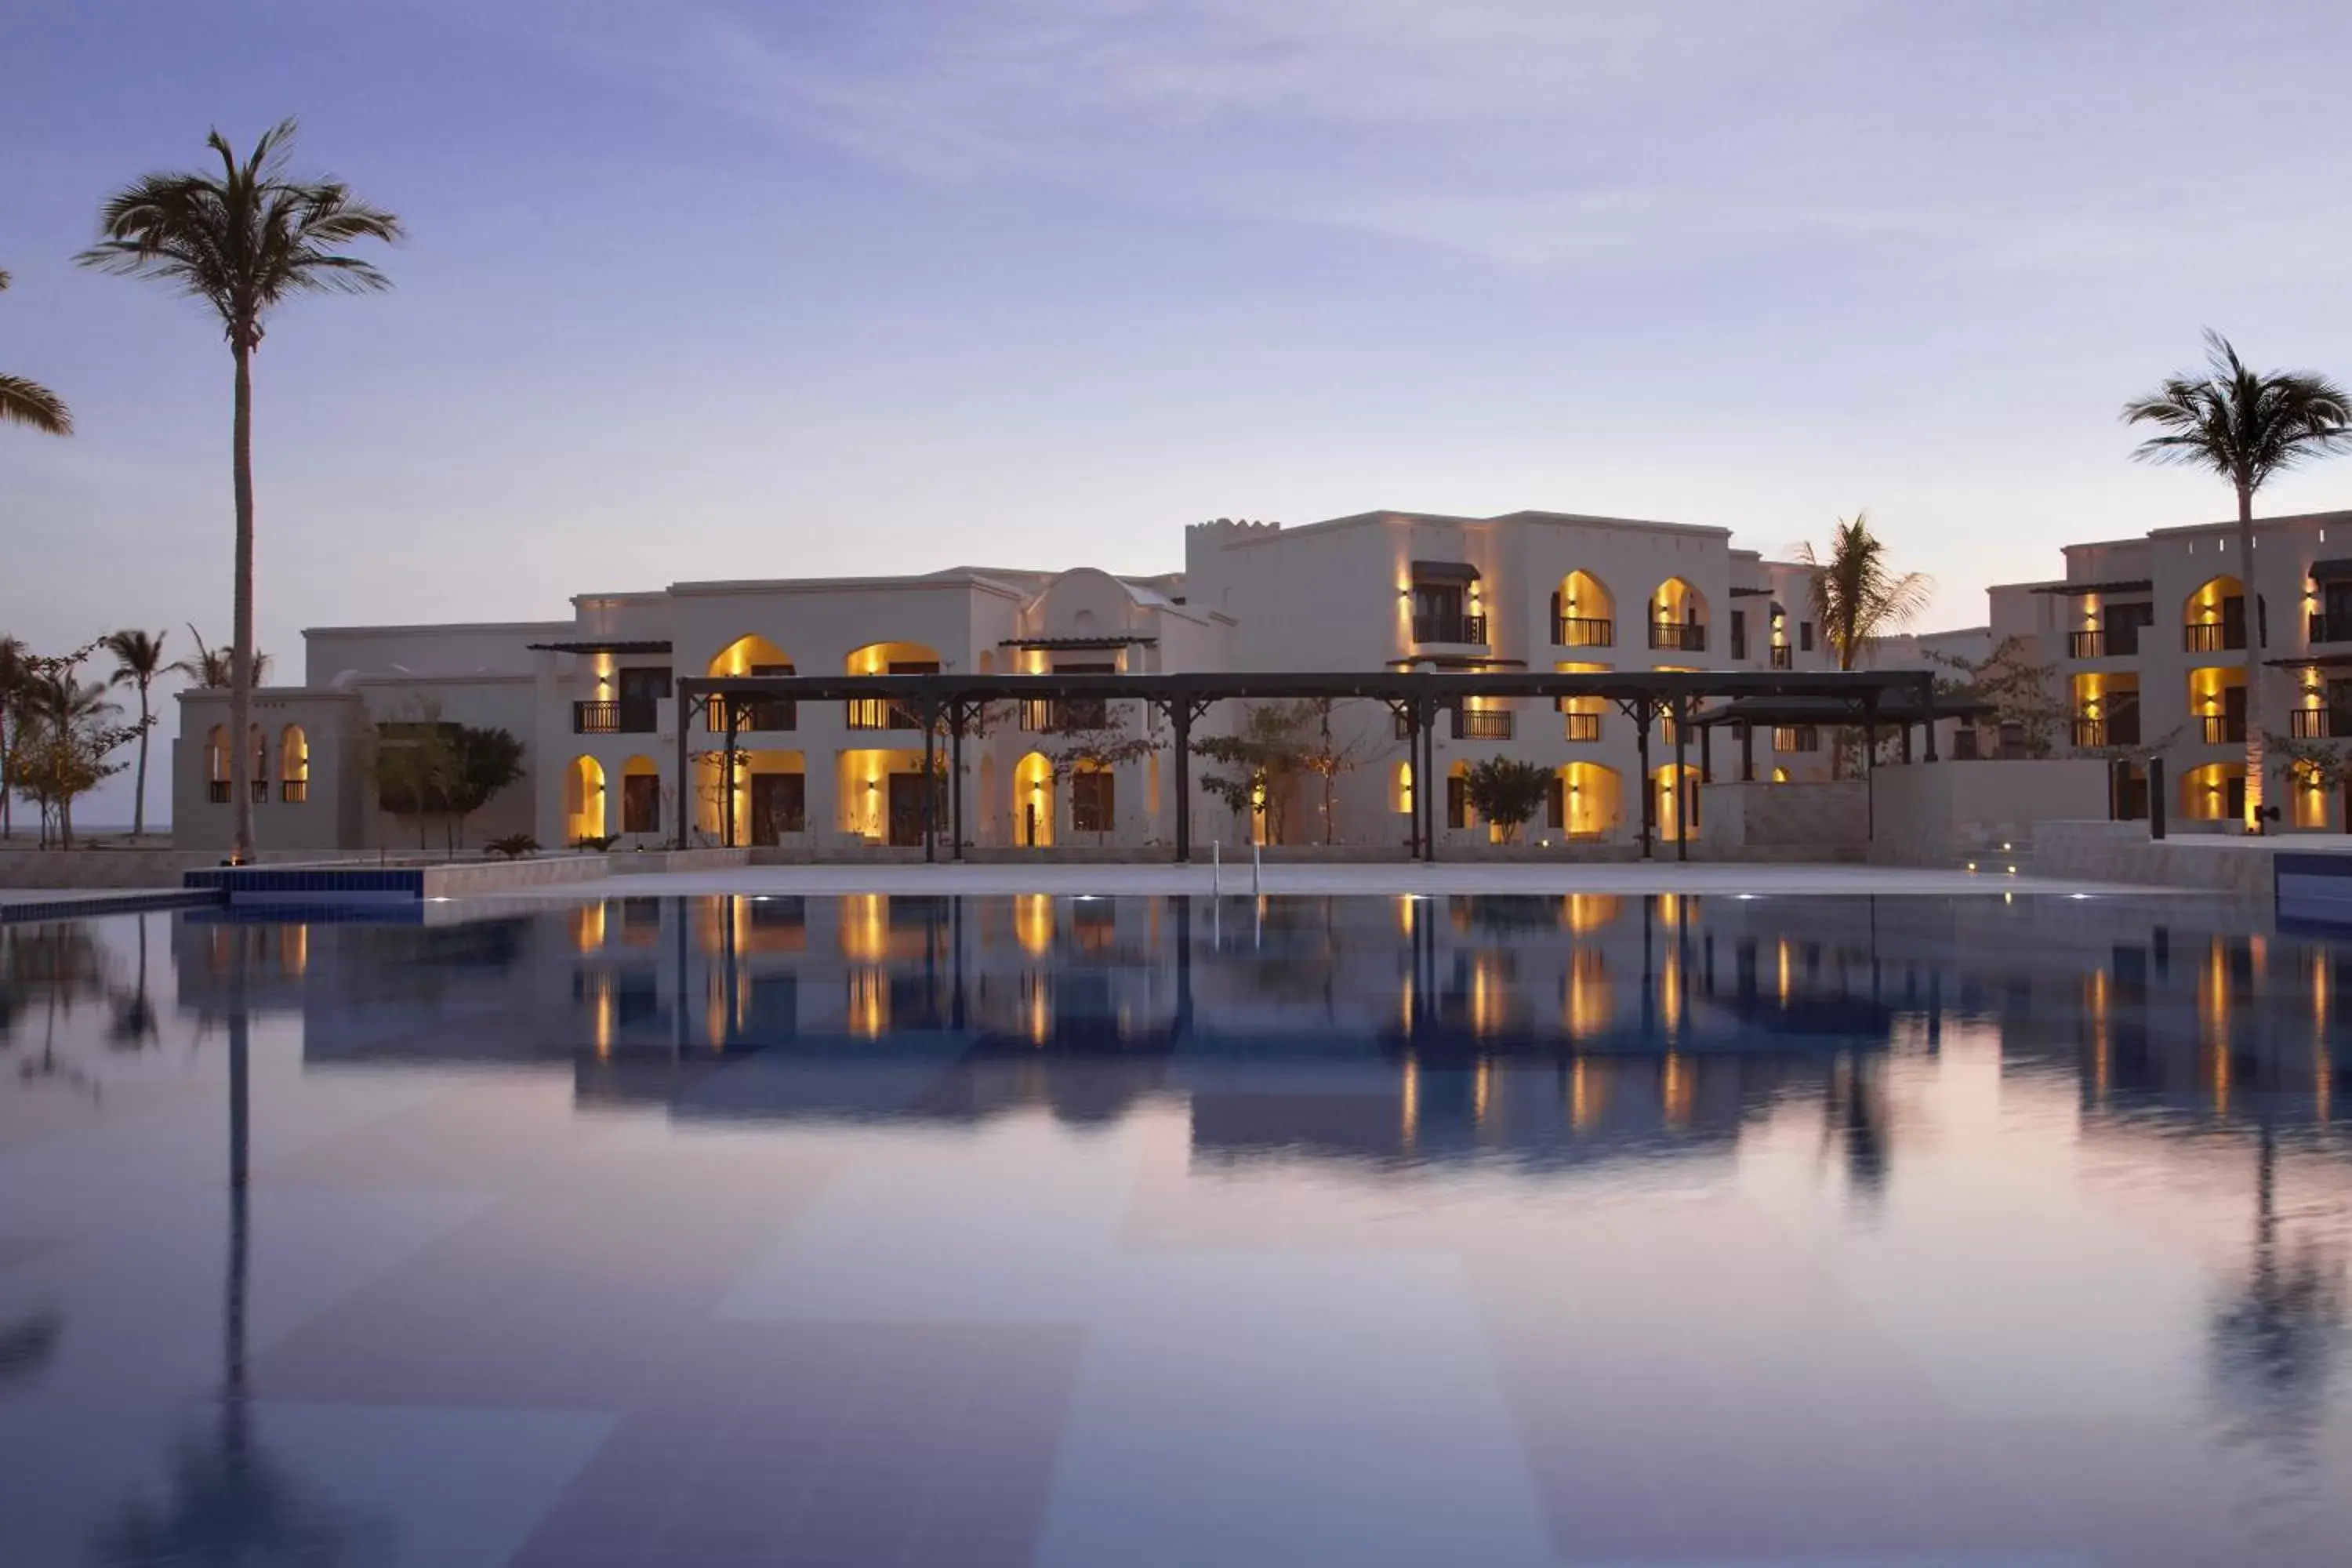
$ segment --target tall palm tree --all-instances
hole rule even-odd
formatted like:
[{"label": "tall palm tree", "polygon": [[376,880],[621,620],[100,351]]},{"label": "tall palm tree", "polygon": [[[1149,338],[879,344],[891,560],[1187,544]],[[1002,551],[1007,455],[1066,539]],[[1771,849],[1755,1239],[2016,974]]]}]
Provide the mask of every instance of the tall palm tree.
[{"label": "tall palm tree", "polygon": [[[290,118],[264,133],[243,162],[216,129],[206,139],[220,171],[151,174],[117,192],[101,209],[101,239],[76,259],[103,271],[156,279],[208,305],[219,318],[234,359],[233,473],[236,521],[230,731],[241,739],[249,730],[253,685],[253,498],[251,361],[264,336],[264,321],[276,307],[300,292],[369,292],[390,287],[376,267],[339,248],[363,238],[393,242],[404,232],[397,216],[356,199],[346,185],[331,178],[296,179],[288,173],[297,125]],[[231,751],[232,859],[243,861],[253,851],[250,749],[239,742]]]},{"label": "tall palm tree", "polygon": [[1810,569],[1809,594],[1812,616],[1842,670],[1852,670],[1869,655],[1878,640],[1908,626],[1924,611],[1933,596],[1935,584],[1927,575],[1916,572],[1897,575],[1887,566],[1885,544],[1869,530],[1866,512],[1858,511],[1852,520],[1839,520],[1826,554],[1818,553],[1808,541],[1796,546],[1796,560]]},{"label": "tall palm tree", "polygon": [[2264,768],[2260,674],[2264,629],[2254,571],[2253,499],[2271,477],[2315,457],[2352,448],[2352,394],[2318,374],[2308,372],[2256,373],[2245,365],[2227,339],[2208,328],[2204,335],[2208,361],[2201,371],[2183,371],[2166,379],[2155,393],[2127,402],[2121,414],[2126,424],[2153,426],[2161,433],[2144,439],[2131,455],[2138,460],[2194,466],[2210,470],[2231,484],[2238,502],[2238,574],[2251,600],[2252,630],[2243,651],[2246,698],[2245,828],[2261,833]]},{"label": "tall palm tree", "polygon": [[13,822],[10,806],[14,793],[10,784],[9,763],[14,738],[13,722],[21,709],[24,687],[29,674],[26,662],[30,652],[24,641],[12,636],[0,635],[0,838],[13,837]]},{"label": "tall palm tree", "polygon": [[[45,433],[65,436],[72,433],[72,419],[67,405],[54,392],[28,379],[0,373],[0,423],[18,423]],[[8,273],[0,270],[0,291],[5,291],[10,280]]]},{"label": "tall palm tree", "polygon": [[[172,671],[185,675],[194,686],[208,689],[224,689],[232,686],[233,666],[230,649],[211,647],[191,624],[188,628],[196,646],[196,653],[175,661],[168,668]],[[272,662],[271,656],[257,648],[251,659],[254,684],[257,687],[266,683]]]},{"label": "tall palm tree", "polygon": [[101,646],[113,655],[118,664],[109,684],[133,686],[139,698],[139,751],[136,773],[133,834],[134,842],[143,837],[144,806],[146,798],[150,731],[152,723],[149,691],[154,680],[167,669],[162,658],[167,633],[131,629],[119,630],[102,639]]}]

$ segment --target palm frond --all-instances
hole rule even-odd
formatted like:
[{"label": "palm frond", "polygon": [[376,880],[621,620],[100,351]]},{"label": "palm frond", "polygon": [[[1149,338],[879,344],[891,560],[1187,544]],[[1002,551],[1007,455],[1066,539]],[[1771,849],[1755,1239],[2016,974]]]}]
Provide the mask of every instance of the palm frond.
[{"label": "palm frond", "polygon": [[68,436],[73,432],[70,410],[58,395],[37,383],[19,376],[0,374],[0,423],[16,423],[47,434]]},{"label": "palm frond", "polygon": [[1842,668],[1850,668],[1865,658],[1879,640],[1908,625],[1926,610],[1934,595],[1934,581],[1920,572],[1896,575],[1886,563],[1885,544],[1868,527],[1866,512],[1857,512],[1852,520],[1838,521],[1827,552],[1817,552],[1810,542],[1801,542],[1792,552],[1797,562],[1810,568],[1809,596],[1813,619]]},{"label": "palm frond", "polygon": [[264,320],[284,300],[300,292],[370,292],[390,288],[390,280],[373,264],[340,249],[358,240],[398,241],[404,232],[396,216],[362,202],[341,181],[293,179],[288,172],[298,125],[289,119],[266,132],[243,160],[215,129],[206,142],[220,162],[220,171],[149,174],[115,193],[101,207],[99,240],[76,258],[79,264],[113,274],[152,278],[213,306],[232,342],[249,348],[259,342]]},{"label": "palm frond", "polygon": [[2352,394],[2317,372],[2297,371],[2262,374],[2250,369],[2228,339],[2208,328],[2205,334],[2207,362],[2201,373],[2185,370],[2166,378],[2153,393],[2126,402],[2120,416],[2128,425],[2151,426],[2158,433],[2143,439],[2131,455],[2136,460],[2200,467],[2216,473],[2249,497],[2272,477],[2320,455],[2352,449]]}]

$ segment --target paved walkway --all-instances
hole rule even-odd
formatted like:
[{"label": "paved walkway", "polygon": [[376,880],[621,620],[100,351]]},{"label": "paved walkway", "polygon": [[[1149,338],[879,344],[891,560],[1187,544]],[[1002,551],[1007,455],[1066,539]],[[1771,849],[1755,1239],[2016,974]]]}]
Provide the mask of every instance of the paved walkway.
[{"label": "paved walkway", "polygon": [[[1265,867],[1260,890],[1270,895],[1664,893],[1725,894],[1992,894],[2000,892],[2147,894],[2159,889],[2107,883],[1941,869],[1832,865],[1685,864],[1508,865],[1284,864]],[[1212,891],[1213,868],[1206,865],[884,865],[786,866],[629,876],[595,882],[520,889],[498,895],[499,901],[559,901],[634,896],[887,893],[913,894],[1204,894]],[[1253,892],[1251,868],[1224,866],[1218,887],[1227,895]]]}]

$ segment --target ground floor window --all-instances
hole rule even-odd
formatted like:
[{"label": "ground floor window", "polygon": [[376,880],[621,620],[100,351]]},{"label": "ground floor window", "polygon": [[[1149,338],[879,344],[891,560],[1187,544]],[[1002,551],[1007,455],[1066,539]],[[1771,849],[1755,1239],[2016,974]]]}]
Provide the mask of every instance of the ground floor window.
[{"label": "ground floor window", "polygon": [[1075,773],[1071,780],[1071,826],[1075,832],[1108,833],[1112,830],[1115,817],[1115,775],[1108,771],[1099,770]]},{"label": "ground floor window", "polygon": [[1463,829],[1468,826],[1468,807],[1466,795],[1466,777],[1455,773],[1446,779],[1446,825],[1449,829]]},{"label": "ground floor window", "polygon": [[624,778],[622,832],[631,834],[648,834],[660,832],[660,778],[655,774],[628,774]]},{"label": "ground floor window", "polygon": [[793,773],[755,773],[751,776],[751,843],[755,846],[779,845],[782,835],[805,831],[805,774]]}]

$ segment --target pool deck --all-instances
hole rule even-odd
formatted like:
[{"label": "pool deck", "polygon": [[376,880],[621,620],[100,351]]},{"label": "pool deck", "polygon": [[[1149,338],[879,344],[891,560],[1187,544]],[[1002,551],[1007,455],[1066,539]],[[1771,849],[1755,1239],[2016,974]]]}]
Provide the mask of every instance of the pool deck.
[{"label": "pool deck", "polygon": [[1003,895],[1025,893],[1124,895],[1209,894],[1322,895],[1649,893],[1780,895],[2075,893],[2146,895],[2158,889],[2087,879],[1869,866],[1705,863],[1495,865],[1285,864],[1266,867],[1255,889],[1247,863],[1213,872],[1209,865],[1132,864],[777,866],[636,876],[618,889],[610,882],[518,889],[499,895],[499,902],[572,901],[616,896],[827,895],[863,893]]}]

